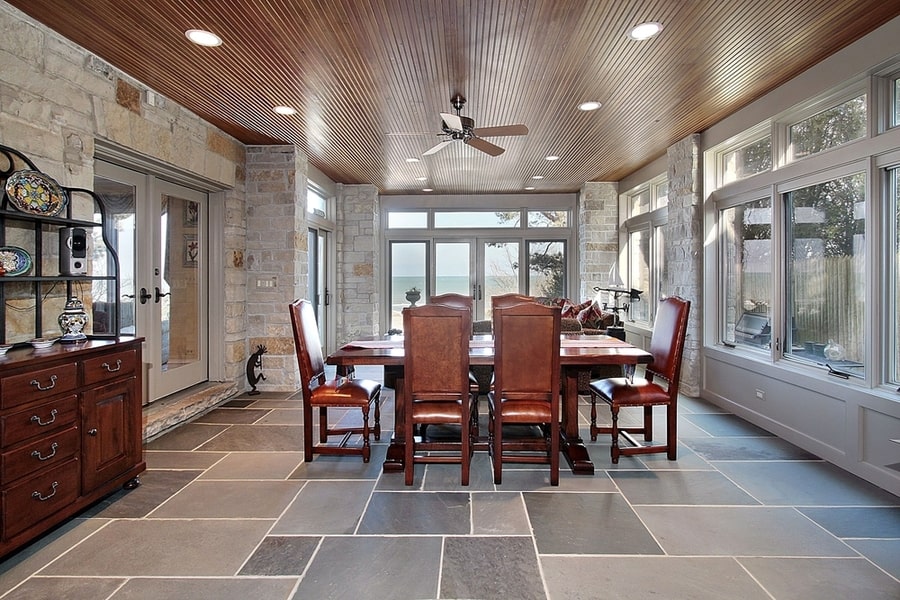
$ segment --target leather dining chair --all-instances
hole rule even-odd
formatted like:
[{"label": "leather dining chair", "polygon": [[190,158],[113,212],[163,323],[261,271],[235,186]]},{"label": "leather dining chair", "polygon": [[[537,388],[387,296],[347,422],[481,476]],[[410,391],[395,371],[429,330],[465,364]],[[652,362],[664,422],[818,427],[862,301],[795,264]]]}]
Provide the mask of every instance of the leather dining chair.
[{"label": "leather dining chair", "polygon": [[[461,308],[469,310],[474,320],[474,298],[470,296],[456,293],[447,293],[430,297],[429,303]],[[470,366],[469,373],[469,377],[470,391],[477,396],[474,398],[475,406],[472,412],[472,436],[478,436],[478,395],[480,391],[479,379]]]},{"label": "leather dining chair", "polygon": [[[559,481],[560,341],[560,308],[525,302],[505,307],[497,307],[493,313],[495,381],[493,391],[488,395],[490,416],[489,431],[495,485],[502,483],[502,462],[533,463],[550,463],[550,485],[557,486]],[[536,425],[542,434],[536,439],[507,435],[503,425]]]},{"label": "leather dining chair", "polygon": [[491,298],[491,302],[492,310],[509,306],[511,306],[525,302],[536,302],[536,297],[515,293],[509,293],[493,296]]},{"label": "leather dining chair", "polygon": [[[682,359],[691,302],[676,296],[662,299],[658,307],[650,344],[651,362],[646,366],[645,377],[618,377],[595,380],[590,383],[591,405],[590,440],[595,441],[598,433],[612,433],[611,455],[613,464],[618,463],[619,456],[666,452],[668,460],[675,460],[677,455],[677,397]],[[654,443],[652,429],[652,408],[657,405],[666,406],[666,443]],[[620,407],[643,407],[643,426],[620,427],[618,423]],[[610,406],[612,422],[611,427],[597,427],[596,422],[596,402],[598,397]],[[630,442],[631,446],[620,448],[619,443],[620,434]],[[642,444],[633,437],[634,433],[643,434],[644,441],[651,444]]]},{"label": "leather dining chair", "polygon": [[[470,428],[474,403],[469,384],[469,343],[472,327],[471,310],[437,304],[427,304],[419,307],[408,307],[403,310],[404,340],[404,353],[405,485],[412,485],[414,477],[414,464],[419,463],[461,463],[461,485],[468,485],[471,459],[473,451]],[[460,440],[431,440],[415,434],[423,425],[451,424],[459,426]]]},{"label": "leather dining chair", "polygon": [[[327,380],[321,342],[312,304],[306,299],[293,301],[289,306],[296,352],[300,373],[300,382],[303,398],[304,440],[304,458],[308,461],[312,460],[314,454],[339,454],[362,455],[364,462],[369,462],[371,453],[369,419],[370,405],[374,405],[374,440],[380,440],[380,400],[381,384],[373,380],[338,377],[333,380]],[[362,427],[329,426],[327,408],[347,407],[362,409]],[[319,445],[313,443],[313,408],[318,408],[319,418]],[[350,437],[356,434],[362,435],[362,446],[347,446]],[[338,445],[328,445],[328,438],[338,435],[343,437]]]}]

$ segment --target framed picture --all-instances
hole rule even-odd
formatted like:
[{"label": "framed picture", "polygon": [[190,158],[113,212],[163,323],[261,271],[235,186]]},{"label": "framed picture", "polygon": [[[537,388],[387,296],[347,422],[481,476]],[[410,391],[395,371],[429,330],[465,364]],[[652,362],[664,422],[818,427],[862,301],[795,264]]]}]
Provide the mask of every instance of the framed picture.
[{"label": "framed picture", "polygon": [[183,200],[183,223],[184,227],[197,227],[199,215],[199,203],[187,200]]},{"label": "framed picture", "polygon": [[199,242],[196,234],[184,234],[183,266],[189,268],[195,268],[198,266],[199,252]]}]

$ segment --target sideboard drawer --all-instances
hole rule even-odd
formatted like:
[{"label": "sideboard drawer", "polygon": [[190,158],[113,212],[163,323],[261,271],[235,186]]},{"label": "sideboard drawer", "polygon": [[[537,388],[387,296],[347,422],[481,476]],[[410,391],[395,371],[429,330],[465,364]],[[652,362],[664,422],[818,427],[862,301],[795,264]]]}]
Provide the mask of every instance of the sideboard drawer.
[{"label": "sideboard drawer", "polygon": [[46,398],[75,389],[77,385],[77,366],[75,362],[29,372],[3,378],[0,383],[0,407],[7,408]]},{"label": "sideboard drawer", "polygon": [[38,435],[46,435],[55,431],[71,426],[76,423],[78,412],[78,399],[76,395],[72,394],[28,409],[4,415],[0,419],[2,426],[0,430],[0,444],[4,448]]},{"label": "sideboard drawer", "polygon": [[3,453],[0,457],[0,479],[5,483],[10,482],[45,468],[49,468],[66,460],[76,455],[80,448],[80,432],[77,427],[73,426],[68,429],[47,436],[31,443]]},{"label": "sideboard drawer", "polygon": [[52,469],[8,488],[3,491],[3,520],[4,538],[10,538],[51,515],[67,507],[76,500],[79,494],[79,475],[78,460],[72,459]]},{"label": "sideboard drawer", "polygon": [[108,381],[134,373],[137,367],[137,353],[133,350],[128,350],[101,357],[84,360],[82,364],[84,385],[91,385]]}]

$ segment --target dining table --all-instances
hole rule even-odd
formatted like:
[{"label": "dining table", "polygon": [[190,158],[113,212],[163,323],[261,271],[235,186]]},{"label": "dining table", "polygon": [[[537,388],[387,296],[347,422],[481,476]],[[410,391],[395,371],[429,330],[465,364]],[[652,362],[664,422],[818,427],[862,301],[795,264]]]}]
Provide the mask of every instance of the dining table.
[{"label": "dining table", "polygon": [[[575,475],[594,475],[594,466],[579,431],[578,394],[578,374],[597,365],[622,365],[627,372],[633,372],[634,365],[650,363],[653,357],[649,352],[617,338],[606,335],[590,335],[573,333],[561,335],[560,352],[561,378],[563,382],[560,416],[560,449]],[[394,408],[395,412],[394,431],[383,466],[385,472],[403,471],[404,453],[404,418],[405,404],[403,390],[404,347],[402,334],[354,340],[345,344],[327,357],[326,363],[336,366],[339,374],[350,374],[355,366],[383,366],[385,370],[385,386],[394,388],[395,396]],[[493,335],[474,335],[470,341],[469,356],[470,365],[493,365],[494,357]]]}]

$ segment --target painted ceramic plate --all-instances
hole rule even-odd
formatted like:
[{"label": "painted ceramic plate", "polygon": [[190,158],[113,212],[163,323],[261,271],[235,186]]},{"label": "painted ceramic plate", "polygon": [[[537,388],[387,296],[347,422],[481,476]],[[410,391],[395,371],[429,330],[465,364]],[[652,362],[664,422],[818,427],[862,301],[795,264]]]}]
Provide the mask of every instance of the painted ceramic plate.
[{"label": "painted ceramic plate", "polygon": [[49,348],[56,342],[56,338],[34,338],[28,342],[36,349],[45,349]]},{"label": "painted ceramic plate", "polygon": [[57,182],[40,172],[31,170],[23,170],[12,173],[6,181],[6,192],[13,206],[20,211],[41,216],[55,216],[61,213],[66,204],[66,197],[62,192]]},{"label": "painted ceramic plate", "polygon": [[13,246],[4,246],[0,248],[0,275],[5,276],[16,276],[25,274],[32,268],[32,259],[28,252],[21,248]]}]

